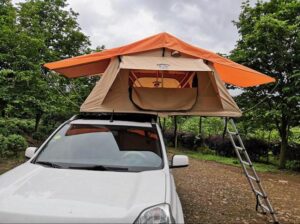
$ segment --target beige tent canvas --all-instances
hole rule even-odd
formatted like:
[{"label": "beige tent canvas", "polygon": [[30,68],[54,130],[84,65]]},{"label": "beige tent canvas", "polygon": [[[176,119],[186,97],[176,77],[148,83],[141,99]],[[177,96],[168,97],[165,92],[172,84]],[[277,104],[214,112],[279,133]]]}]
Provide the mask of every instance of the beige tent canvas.
[{"label": "beige tent canvas", "polygon": [[112,58],[107,68],[94,88],[81,107],[81,112],[105,112],[128,113],[148,113],[156,114],[160,116],[175,115],[221,116],[232,117],[236,117],[241,116],[241,112],[227,90],[224,83],[220,78],[218,74],[210,63],[201,59],[189,56],[177,51],[162,48],[146,52],[116,57]]}]

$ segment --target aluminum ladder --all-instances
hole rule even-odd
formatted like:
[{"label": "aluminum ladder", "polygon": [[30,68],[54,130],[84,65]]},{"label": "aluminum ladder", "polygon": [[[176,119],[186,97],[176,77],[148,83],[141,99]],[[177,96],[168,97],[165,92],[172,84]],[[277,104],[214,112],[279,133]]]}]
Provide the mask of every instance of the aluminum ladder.
[{"label": "aluminum ladder", "polygon": [[[272,218],[274,224],[279,224],[277,217],[273,208],[265,191],[262,186],[261,181],[257,174],[244,145],[240,135],[233,119],[229,117],[229,123],[233,131],[228,126],[228,117],[225,120],[225,128],[228,135],[229,135],[230,139],[243,170],[246,177],[256,198],[256,211],[260,212],[263,214],[270,214]],[[237,143],[236,141],[237,138]]]}]

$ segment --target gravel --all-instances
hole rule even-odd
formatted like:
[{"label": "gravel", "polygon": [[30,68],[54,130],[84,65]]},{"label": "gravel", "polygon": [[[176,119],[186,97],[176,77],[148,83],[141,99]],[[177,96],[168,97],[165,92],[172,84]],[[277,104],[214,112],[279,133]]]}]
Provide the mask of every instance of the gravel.
[{"label": "gravel", "polygon": [[[270,217],[260,214],[255,211],[256,200],[244,175],[241,168],[220,164],[215,162],[190,159],[190,165],[188,168],[176,169],[173,170],[178,193],[182,203],[186,223],[218,224],[223,223],[245,224],[272,223]],[[293,224],[300,224],[300,173],[277,172],[275,173],[259,173],[263,185],[278,216],[280,223]]]}]

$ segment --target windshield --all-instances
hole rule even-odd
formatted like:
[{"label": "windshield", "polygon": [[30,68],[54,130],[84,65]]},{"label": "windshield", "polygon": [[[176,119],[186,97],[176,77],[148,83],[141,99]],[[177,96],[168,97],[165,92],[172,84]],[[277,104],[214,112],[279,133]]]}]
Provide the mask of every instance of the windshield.
[{"label": "windshield", "polygon": [[158,135],[155,128],[133,127],[125,126],[103,125],[69,124],[67,124],[57,132],[42,150],[33,163],[59,168],[87,169],[125,171],[132,171],[134,172],[148,170],[161,169],[163,164],[160,144]]}]

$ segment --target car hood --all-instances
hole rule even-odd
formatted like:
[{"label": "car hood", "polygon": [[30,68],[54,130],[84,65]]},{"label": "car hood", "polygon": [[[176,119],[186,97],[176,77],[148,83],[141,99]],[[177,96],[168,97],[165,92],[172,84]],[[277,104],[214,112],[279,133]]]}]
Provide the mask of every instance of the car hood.
[{"label": "car hood", "polygon": [[133,223],[143,209],[148,207],[165,202],[165,184],[166,176],[163,170],[147,171],[135,173],[123,172],[97,171],[62,169],[48,168],[28,162],[0,176],[0,223],[14,223],[18,222],[37,223],[71,222],[82,223]]}]

